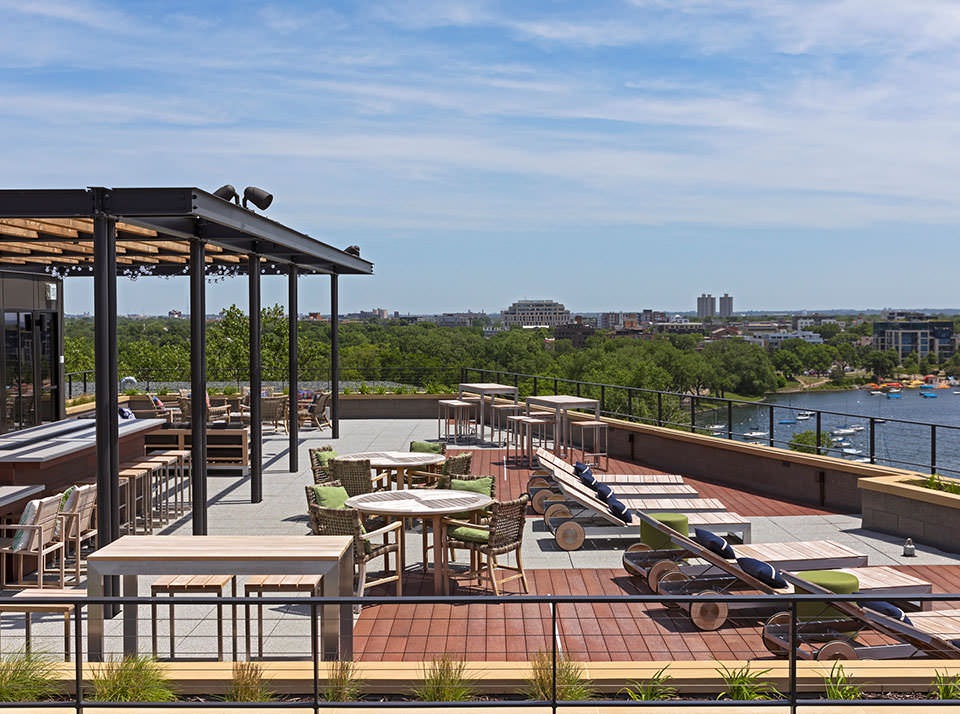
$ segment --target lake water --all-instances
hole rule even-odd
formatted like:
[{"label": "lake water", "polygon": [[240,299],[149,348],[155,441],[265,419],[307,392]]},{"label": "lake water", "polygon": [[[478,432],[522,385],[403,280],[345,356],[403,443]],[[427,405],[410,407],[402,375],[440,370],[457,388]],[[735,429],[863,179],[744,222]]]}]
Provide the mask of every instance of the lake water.
[{"label": "lake water", "polygon": [[[873,449],[874,462],[926,472],[930,471],[933,438],[931,432],[935,432],[935,463],[939,473],[960,477],[960,395],[954,395],[952,389],[935,390],[937,398],[924,398],[917,389],[903,389],[901,399],[891,399],[883,395],[872,395],[867,390],[855,390],[774,395],[765,400],[766,404],[773,404],[773,444],[785,448],[793,434],[802,431],[813,431],[816,427],[815,417],[790,424],[800,410],[831,412],[822,414],[821,431],[830,432],[838,428],[862,426],[863,430],[852,434],[830,435],[835,440],[844,439],[850,446],[838,446],[829,454],[852,459],[867,459],[871,456],[870,443],[871,419],[874,432]],[[733,423],[734,439],[750,441],[741,435],[749,432],[770,432],[770,406],[747,406],[735,408]],[[722,409],[697,420],[701,424],[726,424],[726,410]],[[771,443],[768,435],[751,439],[756,443]],[[922,422],[925,426],[906,422]],[[938,425],[934,431],[928,424]]]}]

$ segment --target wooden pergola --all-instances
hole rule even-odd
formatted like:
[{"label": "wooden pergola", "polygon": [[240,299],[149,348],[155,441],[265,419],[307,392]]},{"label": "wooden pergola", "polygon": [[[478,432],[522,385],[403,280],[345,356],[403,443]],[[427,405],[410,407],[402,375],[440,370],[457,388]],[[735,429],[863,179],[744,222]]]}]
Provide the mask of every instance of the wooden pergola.
[{"label": "wooden pergola", "polygon": [[[206,278],[213,276],[248,275],[251,345],[260,345],[261,273],[272,272],[289,276],[289,377],[291,398],[295,398],[298,386],[297,342],[298,276],[304,274],[329,275],[331,283],[331,364],[333,437],[339,437],[338,275],[372,275],[374,264],[359,257],[357,250],[343,251],[199,188],[91,188],[83,189],[0,190],[0,265],[60,277],[93,276],[94,284],[96,404],[118,404],[117,325],[117,276],[189,276],[190,282],[193,496],[193,533],[207,534],[206,491]],[[118,409],[97,409],[98,524],[101,546],[119,537],[119,501]],[[251,501],[262,501],[262,440],[259,399],[251,399]],[[250,349],[251,394],[261,394],[260,349]],[[299,471],[297,419],[290,419],[289,470]]]}]

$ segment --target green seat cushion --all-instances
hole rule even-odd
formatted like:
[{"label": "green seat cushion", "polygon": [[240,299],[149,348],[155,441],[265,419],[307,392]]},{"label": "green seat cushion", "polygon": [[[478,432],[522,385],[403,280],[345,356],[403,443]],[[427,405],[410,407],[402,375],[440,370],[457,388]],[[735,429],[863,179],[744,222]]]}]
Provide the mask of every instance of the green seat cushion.
[{"label": "green seat cushion", "polygon": [[453,490],[472,492],[490,497],[493,486],[493,477],[483,477],[483,478],[464,480],[455,478],[451,478],[449,488]]},{"label": "green seat cushion", "polygon": [[[801,578],[837,594],[851,594],[859,591],[859,580],[854,574],[837,570],[810,570],[797,572],[796,575]],[[842,612],[824,603],[811,602],[809,603],[798,603],[797,609],[799,620],[842,618],[846,617]]]},{"label": "green seat cushion", "polygon": [[429,453],[440,454],[444,453],[444,445],[439,443],[433,443],[422,441],[413,441],[410,445],[410,451],[412,452]]},{"label": "green seat cushion", "polygon": [[[653,549],[658,550],[678,549],[665,534],[661,533],[645,521],[641,521],[641,540]],[[681,535],[686,537],[689,532],[688,517],[683,513],[649,513],[649,517],[669,527]]]},{"label": "green seat cushion", "polygon": [[487,543],[489,539],[489,532],[483,529],[474,528],[466,526],[458,526],[448,531],[448,536],[452,539],[466,542]]},{"label": "green seat cushion", "polygon": [[324,508],[335,509],[343,509],[348,496],[346,489],[341,486],[327,486],[317,485],[312,487],[314,492],[316,501],[318,505]]}]

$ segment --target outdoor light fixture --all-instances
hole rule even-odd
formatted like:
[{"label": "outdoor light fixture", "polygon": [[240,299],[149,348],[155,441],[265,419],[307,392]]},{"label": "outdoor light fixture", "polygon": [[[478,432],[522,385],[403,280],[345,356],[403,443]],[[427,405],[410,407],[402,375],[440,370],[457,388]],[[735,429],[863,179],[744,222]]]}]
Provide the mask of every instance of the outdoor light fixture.
[{"label": "outdoor light fixture", "polygon": [[232,201],[239,205],[239,197],[238,193],[233,185],[228,184],[222,186],[212,193],[214,195],[226,201]]},{"label": "outdoor light fixture", "polygon": [[360,249],[358,245],[352,245],[343,250],[345,253],[358,257],[360,256]]},{"label": "outdoor light fixture", "polygon": [[249,186],[244,189],[243,203],[243,207],[247,208],[248,201],[261,210],[266,210],[271,204],[273,199],[273,195],[266,191],[257,187]]}]

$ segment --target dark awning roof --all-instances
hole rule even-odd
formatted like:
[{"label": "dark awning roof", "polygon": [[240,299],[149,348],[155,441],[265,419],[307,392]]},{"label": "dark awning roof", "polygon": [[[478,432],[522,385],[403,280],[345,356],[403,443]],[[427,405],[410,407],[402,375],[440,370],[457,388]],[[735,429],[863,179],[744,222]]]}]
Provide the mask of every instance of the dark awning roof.
[{"label": "dark awning roof", "polygon": [[201,238],[207,241],[207,264],[230,273],[246,273],[246,254],[257,254],[276,266],[294,265],[306,272],[333,274],[373,274],[373,263],[305,235],[266,217],[197,188],[92,188],[88,189],[0,190],[0,267],[9,266],[22,270],[54,271],[61,275],[92,275],[93,257],[93,217],[102,213],[117,220],[117,264],[121,275],[128,266],[153,275],[184,274],[188,269],[191,239]]}]

